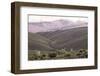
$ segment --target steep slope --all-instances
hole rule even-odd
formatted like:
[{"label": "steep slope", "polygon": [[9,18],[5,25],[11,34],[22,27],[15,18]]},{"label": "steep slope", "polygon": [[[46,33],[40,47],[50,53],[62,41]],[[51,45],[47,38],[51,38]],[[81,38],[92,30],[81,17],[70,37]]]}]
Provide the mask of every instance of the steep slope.
[{"label": "steep slope", "polygon": [[52,49],[49,45],[49,43],[52,42],[48,39],[44,37],[34,33],[30,33],[29,31],[28,36],[28,50],[51,50]]},{"label": "steep slope", "polygon": [[54,49],[59,49],[64,48],[69,49],[73,48],[74,49],[81,49],[82,48],[87,49],[87,34],[88,36],[87,31],[87,27],[81,27],[77,28],[73,28],[68,30],[60,30],[52,32],[42,32],[37,34],[41,34],[39,35],[43,36],[51,40],[51,44],[50,42],[51,47],[56,48]]}]

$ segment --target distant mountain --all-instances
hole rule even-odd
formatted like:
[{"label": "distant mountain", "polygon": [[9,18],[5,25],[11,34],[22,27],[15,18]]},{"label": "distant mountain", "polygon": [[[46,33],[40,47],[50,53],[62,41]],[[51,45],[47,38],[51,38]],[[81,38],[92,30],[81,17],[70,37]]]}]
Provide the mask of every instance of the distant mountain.
[{"label": "distant mountain", "polygon": [[87,26],[87,22],[82,21],[72,22],[74,21],[60,19],[60,20],[51,21],[47,22],[32,22],[34,23],[30,22],[29,25],[29,32],[35,33],[40,32],[47,32],[51,31],[64,30],[78,27],[86,27]]},{"label": "distant mountain", "polygon": [[44,50],[51,51],[49,50],[60,49],[65,48],[69,50],[72,49],[76,49],[74,50],[80,49],[84,49],[82,48],[87,49],[87,46],[88,42],[87,44],[88,40],[87,42],[88,37],[88,33],[87,32],[88,28],[86,27],[76,27],[78,28],[73,28],[64,30],[60,30],[45,32],[32,33],[32,32],[30,33],[29,31],[28,39],[29,43],[28,41],[29,49],[30,50],[35,50],[33,49],[42,50],[40,51]]}]

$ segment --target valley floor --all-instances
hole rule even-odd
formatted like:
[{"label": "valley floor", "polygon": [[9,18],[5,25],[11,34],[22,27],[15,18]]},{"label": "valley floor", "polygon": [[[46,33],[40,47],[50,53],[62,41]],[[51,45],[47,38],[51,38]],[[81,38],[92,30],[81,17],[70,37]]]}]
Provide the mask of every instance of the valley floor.
[{"label": "valley floor", "polygon": [[87,58],[88,57],[88,53],[86,49],[74,50],[68,50],[70,51],[63,49],[59,50],[53,51],[44,51],[34,50],[30,50],[33,52],[30,53],[29,51],[28,56],[28,60],[46,60],[59,59],[70,59],[83,58]]}]

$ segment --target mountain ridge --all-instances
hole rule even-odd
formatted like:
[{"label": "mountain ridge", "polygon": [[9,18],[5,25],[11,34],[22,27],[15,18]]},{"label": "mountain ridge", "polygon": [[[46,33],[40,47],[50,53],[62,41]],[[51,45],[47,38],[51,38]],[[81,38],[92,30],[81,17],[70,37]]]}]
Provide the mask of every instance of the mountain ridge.
[{"label": "mountain ridge", "polygon": [[87,26],[87,22],[82,21],[78,21],[74,22],[73,21],[60,19],[60,20],[51,21],[45,22],[47,21],[41,22],[32,22],[28,23],[29,27],[29,32],[35,33],[40,32],[46,32],[58,30],[64,30],[78,27],[82,27]]}]

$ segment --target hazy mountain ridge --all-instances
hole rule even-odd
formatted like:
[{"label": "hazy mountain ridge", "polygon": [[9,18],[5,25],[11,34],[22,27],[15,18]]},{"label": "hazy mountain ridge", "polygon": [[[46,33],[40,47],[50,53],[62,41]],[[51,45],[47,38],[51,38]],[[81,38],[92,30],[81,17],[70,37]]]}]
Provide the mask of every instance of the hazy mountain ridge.
[{"label": "hazy mountain ridge", "polygon": [[[31,23],[33,22],[28,23],[29,25],[29,32],[37,33],[38,32],[47,32],[51,31],[64,30],[78,27],[86,27],[87,26],[87,22],[82,21],[78,21],[74,22],[73,21],[60,19],[60,20],[51,21],[47,22],[35,22]],[[36,31],[36,29],[37,29],[37,30]]]}]

